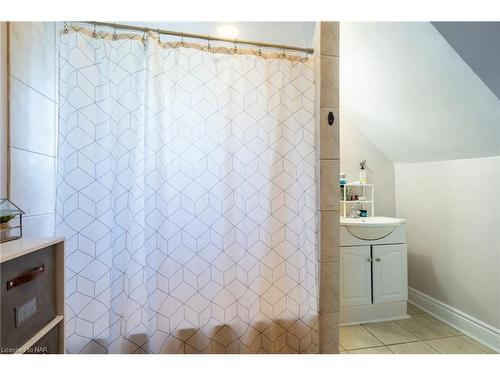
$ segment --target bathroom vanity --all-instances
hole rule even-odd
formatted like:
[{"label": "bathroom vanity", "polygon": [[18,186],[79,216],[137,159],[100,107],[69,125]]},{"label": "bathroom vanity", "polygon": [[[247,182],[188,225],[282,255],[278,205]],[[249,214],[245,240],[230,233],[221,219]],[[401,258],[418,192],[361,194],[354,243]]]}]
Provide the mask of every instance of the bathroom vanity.
[{"label": "bathroom vanity", "polygon": [[340,324],[354,324],[407,318],[407,256],[405,222],[401,219],[378,217],[367,217],[363,218],[340,218]]}]

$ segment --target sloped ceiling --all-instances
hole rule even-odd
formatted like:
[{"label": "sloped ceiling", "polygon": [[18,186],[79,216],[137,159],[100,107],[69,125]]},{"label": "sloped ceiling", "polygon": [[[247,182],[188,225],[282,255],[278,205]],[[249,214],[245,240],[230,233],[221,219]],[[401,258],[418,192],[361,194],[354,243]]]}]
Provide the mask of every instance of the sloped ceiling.
[{"label": "sloped ceiling", "polygon": [[431,22],[434,26],[461,57],[469,66],[473,70],[498,98],[500,98],[500,22]]},{"label": "sloped ceiling", "polygon": [[500,101],[456,52],[431,23],[419,22],[415,23],[341,23],[341,59],[340,63],[341,105],[342,116],[347,118],[369,137],[372,142],[384,152],[392,162],[413,162],[482,157],[500,155]]}]

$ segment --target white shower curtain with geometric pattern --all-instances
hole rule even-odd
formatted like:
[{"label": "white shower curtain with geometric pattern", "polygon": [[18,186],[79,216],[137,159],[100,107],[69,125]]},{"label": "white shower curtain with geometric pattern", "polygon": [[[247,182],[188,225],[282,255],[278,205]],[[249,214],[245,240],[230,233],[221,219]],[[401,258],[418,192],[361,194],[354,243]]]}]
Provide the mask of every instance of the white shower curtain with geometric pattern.
[{"label": "white shower curtain with geometric pattern", "polygon": [[198,44],[160,43],[154,34],[141,35],[100,33],[77,27],[70,27],[61,34],[60,50],[58,170],[56,222],[58,234],[66,236],[66,323],[67,351],[71,353],[311,353],[318,352],[318,316],[315,205],[316,199],[315,184],[314,63],[301,57],[231,48],[209,48]]}]

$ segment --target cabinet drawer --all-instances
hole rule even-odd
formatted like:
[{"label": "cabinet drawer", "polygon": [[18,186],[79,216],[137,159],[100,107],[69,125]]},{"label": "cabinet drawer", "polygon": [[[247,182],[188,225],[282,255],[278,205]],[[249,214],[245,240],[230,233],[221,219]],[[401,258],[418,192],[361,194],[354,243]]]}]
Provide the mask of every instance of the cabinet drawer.
[{"label": "cabinet drawer", "polygon": [[56,316],[55,259],[55,249],[53,245],[25,255],[0,264],[1,294],[1,321],[0,346],[4,353],[20,347],[46,325]]},{"label": "cabinet drawer", "polygon": [[59,325],[57,325],[45,335],[35,344],[27,350],[24,354],[59,354]]}]

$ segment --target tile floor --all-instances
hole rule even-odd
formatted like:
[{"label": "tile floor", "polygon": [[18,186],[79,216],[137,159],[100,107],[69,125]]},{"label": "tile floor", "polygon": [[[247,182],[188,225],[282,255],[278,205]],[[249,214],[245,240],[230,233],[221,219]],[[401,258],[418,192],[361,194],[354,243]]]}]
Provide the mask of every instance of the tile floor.
[{"label": "tile floor", "polygon": [[476,341],[426,313],[412,304],[408,304],[408,314],[412,317],[409,319],[340,327],[340,354],[487,354],[495,352]]}]

